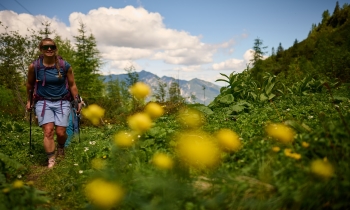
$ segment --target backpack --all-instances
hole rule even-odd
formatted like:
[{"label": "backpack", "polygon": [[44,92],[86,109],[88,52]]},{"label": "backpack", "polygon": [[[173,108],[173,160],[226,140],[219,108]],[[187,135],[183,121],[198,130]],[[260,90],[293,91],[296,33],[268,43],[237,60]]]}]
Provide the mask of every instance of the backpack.
[{"label": "backpack", "polygon": [[[34,103],[35,103],[40,100],[44,100],[44,106],[42,111],[41,116],[44,116],[45,108],[46,104],[46,100],[67,100],[71,102],[74,100],[74,99],[69,89],[68,79],[66,76],[66,88],[68,91],[68,92],[65,96],[57,98],[46,98],[41,96],[37,94],[38,82],[39,82],[38,77],[38,71],[43,70],[41,69],[40,68],[40,60],[43,60],[43,55],[40,55],[33,63],[35,74],[35,82],[33,94],[33,99]],[[59,61],[59,62],[60,69],[61,67],[66,74],[68,70],[65,67],[65,62],[61,56],[57,56]],[[44,78],[42,84],[42,86],[45,86],[45,75],[44,73]],[[46,67],[42,69],[45,71],[46,69]]]}]

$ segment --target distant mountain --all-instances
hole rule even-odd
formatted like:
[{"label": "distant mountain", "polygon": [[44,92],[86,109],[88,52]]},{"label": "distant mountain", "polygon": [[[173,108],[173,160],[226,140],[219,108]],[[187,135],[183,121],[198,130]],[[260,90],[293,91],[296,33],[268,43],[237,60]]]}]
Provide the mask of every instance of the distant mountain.
[{"label": "distant mountain", "polygon": [[[181,94],[181,96],[185,98],[190,103],[200,103],[208,105],[212,101],[213,101],[216,96],[219,95],[221,87],[212,83],[195,78],[189,81],[183,80],[178,80],[174,78],[170,77],[164,76],[160,78],[156,75],[152,73],[142,70],[141,72],[137,72],[139,76],[139,80],[149,85],[154,93],[158,85],[158,80],[166,83],[168,89],[173,81],[179,82]],[[126,81],[127,74],[112,74],[110,75],[106,75],[102,76],[105,82],[112,80]],[[195,94],[196,98],[193,102],[190,97],[190,96]],[[206,88],[203,91],[203,85]],[[205,93],[205,98],[203,97]]]}]

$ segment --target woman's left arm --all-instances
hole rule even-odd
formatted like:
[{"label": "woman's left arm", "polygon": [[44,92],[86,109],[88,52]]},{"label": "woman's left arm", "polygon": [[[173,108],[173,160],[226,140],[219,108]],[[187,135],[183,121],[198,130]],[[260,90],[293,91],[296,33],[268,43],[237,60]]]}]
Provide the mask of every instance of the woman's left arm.
[{"label": "woman's left arm", "polygon": [[[72,67],[70,67],[67,72],[67,75],[68,83],[70,91],[74,98],[74,100],[77,100],[78,102],[80,100],[78,92],[78,89],[76,85],[73,72]],[[81,107],[80,103],[77,104],[79,104],[77,112],[78,114],[80,111]],[[79,99],[78,101],[78,97]]]}]

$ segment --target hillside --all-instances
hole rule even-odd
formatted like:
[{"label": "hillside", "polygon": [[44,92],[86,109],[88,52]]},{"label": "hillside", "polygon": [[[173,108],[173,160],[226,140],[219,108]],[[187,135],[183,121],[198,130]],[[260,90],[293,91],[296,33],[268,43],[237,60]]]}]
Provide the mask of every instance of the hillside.
[{"label": "hillside", "polygon": [[[161,77],[161,78],[154,74],[146,71],[142,70],[143,71],[137,72],[139,76],[139,80],[142,81],[151,86],[152,92],[155,92],[158,85],[158,81],[166,83],[169,89],[171,83],[175,81],[175,82],[179,82],[181,94],[181,96],[185,98],[190,103],[196,103],[209,104],[220,92],[221,87],[212,83],[195,78],[189,81],[185,80],[178,80],[174,78],[165,76]],[[112,74],[103,76],[104,82],[109,82],[107,81],[113,80],[126,81],[127,74]],[[193,102],[190,97],[190,96],[195,94],[196,98]],[[205,86],[205,92],[204,94],[203,86]],[[203,97],[205,93],[205,98]]]},{"label": "hillside", "polygon": [[[293,46],[287,49],[284,49],[281,42],[278,47],[268,46],[273,48],[270,56],[265,60],[261,60],[257,61],[251,70],[255,78],[261,82],[266,73],[270,73],[276,75],[279,80],[288,84],[292,84],[299,81],[307,75],[312,75],[315,79],[338,80],[345,82],[350,82],[350,41],[349,37],[350,31],[350,6],[346,3],[340,8],[338,1],[332,14],[327,10],[323,12],[321,22],[316,25],[315,23],[310,23],[311,29],[306,39],[301,41],[295,39]],[[258,46],[260,49],[264,46]]]}]

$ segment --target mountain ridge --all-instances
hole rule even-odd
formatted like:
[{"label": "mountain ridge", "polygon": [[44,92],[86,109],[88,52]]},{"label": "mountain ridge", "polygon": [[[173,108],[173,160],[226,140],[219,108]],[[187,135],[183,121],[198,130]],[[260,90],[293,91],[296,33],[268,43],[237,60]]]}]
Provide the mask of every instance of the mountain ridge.
[{"label": "mountain ridge", "polygon": [[[168,76],[164,76],[160,77],[148,71],[143,70],[139,72],[133,72],[139,75],[139,80],[147,84],[151,87],[153,93],[158,86],[158,80],[167,84],[167,93],[171,83],[175,81],[179,83],[181,96],[185,98],[188,103],[197,103],[208,104],[213,101],[216,96],[219,95],[221,87],[215,84],[196,78],[189,80],[190,81],[184,80],[179,80]],[[115,74],[103,75],[102,78],[105,83],[109,81],[118,79],[120,81],[125,81],[129,74],[125,73],[126,74]],[[191,95],[195,95],[196,99],[191,98]],[[205,87],[205,90],[202,88]]]}]

